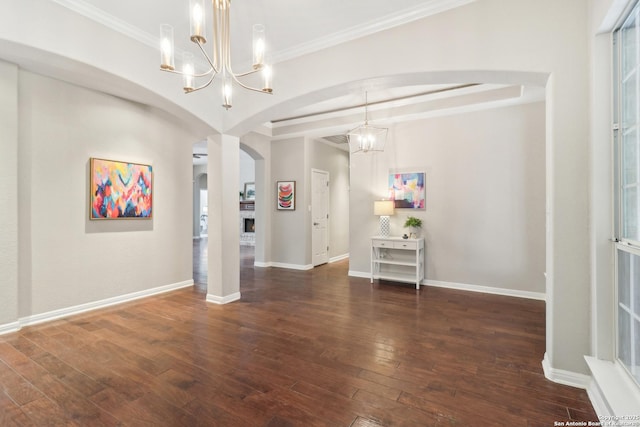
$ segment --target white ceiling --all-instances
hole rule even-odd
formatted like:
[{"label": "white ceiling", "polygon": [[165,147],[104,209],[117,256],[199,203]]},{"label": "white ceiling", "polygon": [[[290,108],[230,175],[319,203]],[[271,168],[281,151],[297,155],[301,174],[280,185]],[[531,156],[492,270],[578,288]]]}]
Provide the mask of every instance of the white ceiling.
[{"label": "white ceiling", "polygon": [[[231,6],[232,63],[235,71],[244,71],[242,64],[249,64],[251,52],[252,25],[258,23],[265,24],[268,52],[267,59],[275,63],[400,25],[476,1],[472,0],[351,0],[233,0]],[[457,85],[418,85],[368,93],[370,120],[388,124],[458,111],[542,100],[545,94],[541,89],[484,85],[456,88]],[[152,47],[157,47],[160,23],[168,23],[174,27],[176,50],[192,51],[198,55],[196,46],[189,41],[189,0],[51,0],[101,24],[106,25]],[[297,109],[294,116],[274,117],[266,125],[277,139],[302,135],[320,138],[327,136],[343,134],[364,118],[364,93],[346,93],[341,96],[320,103]],[[203,153],[207,144],[195,145],[194,152]],[[195,162],[206,162],[205,156]],[[474,82],[459,82],[462,85]]]},{"label": "white ceiling", "polygon": [[[232,0],[231,5],[231,37],[233,45],[232,59],[235,64],[248,63],[250,59],[252,30],[253,24],[265,24],[269,51],[274,63],[355,38],[393,27],[472,2],[477,0],[366,0]],[[160,24],[165,23],[174,26],[176,47],[187,50],[193,50],[193,45],[188,41],[189,21],[189,0],[53,0],[65,6],[72,8],[93,18],[115,23],[121,22],[133,30],[157,37]],[[211,11],[211,1],[205,1]]]}]

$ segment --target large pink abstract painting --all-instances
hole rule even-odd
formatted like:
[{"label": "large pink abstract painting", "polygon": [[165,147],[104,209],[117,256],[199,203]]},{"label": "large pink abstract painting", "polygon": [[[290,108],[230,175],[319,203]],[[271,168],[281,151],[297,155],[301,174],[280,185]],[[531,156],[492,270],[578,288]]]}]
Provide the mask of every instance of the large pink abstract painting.
[{"label": "large pink abstract painting", "polygon": [[90,203],[90,219],[152,218],[152,166],[148,165],[101,159],[91,158],[90,163],[90,184],[91,188]]},{"label": "large pink abstract painting", "polygon": [[395,201],[395,208],[420,209],[425,209],[425,175],[422,171],[418,173],[391,173],[389,176],[389,199]]}]

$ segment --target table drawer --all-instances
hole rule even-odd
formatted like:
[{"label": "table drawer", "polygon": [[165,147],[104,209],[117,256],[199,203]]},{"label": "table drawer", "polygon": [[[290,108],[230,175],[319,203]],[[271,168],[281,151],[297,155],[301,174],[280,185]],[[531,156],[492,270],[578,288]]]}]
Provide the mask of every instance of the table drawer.
[{"label": "table drawer", "polygon": [[417,243],[416,241],[412,241],[406,240],[408,241],[398,242],[393,242],[393,247],[396,249],[408,249],[413,250],[417,249]]},{"label": "table drawer", "polygon": [[394,243],[392,241],[382,240],[374,240],[372,241],[373,247],[386,248],[392,248],[394,247]]}]

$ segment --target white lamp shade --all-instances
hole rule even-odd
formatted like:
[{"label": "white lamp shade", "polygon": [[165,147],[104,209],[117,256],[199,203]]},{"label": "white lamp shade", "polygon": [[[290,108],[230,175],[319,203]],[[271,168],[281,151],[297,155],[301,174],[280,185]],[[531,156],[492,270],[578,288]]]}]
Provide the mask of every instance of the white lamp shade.
[{"label": "white lamp shade", "polygon": [[387,216],[394,215],[395,204],[393,200],[375,200],[374,203],[374,215],[383,216]]}]

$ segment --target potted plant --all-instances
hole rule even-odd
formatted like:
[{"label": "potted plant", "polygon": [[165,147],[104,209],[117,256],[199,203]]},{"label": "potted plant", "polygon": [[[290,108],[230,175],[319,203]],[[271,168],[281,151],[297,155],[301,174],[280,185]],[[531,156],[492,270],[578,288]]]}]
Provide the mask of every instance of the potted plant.
[{"label": "potted plant", "polygon": [[422,226],[422,220],[419,218],[411,216],[408,216],[403,227],[411,229],[410,230],[410,237],[415,239],[418,235],[418,231]]}]

